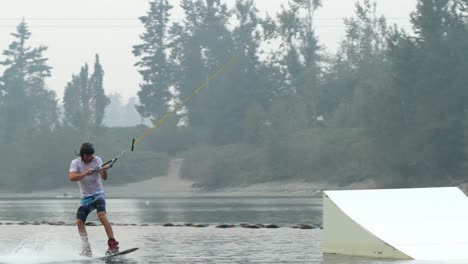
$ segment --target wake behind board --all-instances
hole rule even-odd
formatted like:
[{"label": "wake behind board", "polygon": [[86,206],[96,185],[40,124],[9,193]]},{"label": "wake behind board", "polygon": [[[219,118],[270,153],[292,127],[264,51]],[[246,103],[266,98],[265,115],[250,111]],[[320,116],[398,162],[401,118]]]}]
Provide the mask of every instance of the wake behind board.
[{"label": "wake behind board", "polygon": [[135,251],[139,249],[140,248],[132,248],[130,249],[126,249],[128,250],[121,251],[115,254],[107,255],[108,256],[99,257],[99,259],[104,260],[108,260],[113,258],[119,256],[125,255]]}]

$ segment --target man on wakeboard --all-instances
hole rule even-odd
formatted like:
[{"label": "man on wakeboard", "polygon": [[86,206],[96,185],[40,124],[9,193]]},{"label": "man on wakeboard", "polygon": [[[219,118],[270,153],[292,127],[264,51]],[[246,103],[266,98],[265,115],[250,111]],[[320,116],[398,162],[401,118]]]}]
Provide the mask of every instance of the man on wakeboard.
[{"label": "man on wakeboard", "polygon": [[97,156],[94,156],[94,148],[92,144],[86,142],[81,145],[79,155],[80,157],[71,161],[69,172],[69,179],[78,183],[80,189],[81,195],[80,205],[76,215],[78,231],[82,241],[81,254],[85,256],[92,256],[92,253],[85,226],[86,219],[90,212],[96,209],[98,218],[104,227],[108,238],[108,250],[106,251],[106,255],[111,255],[119,252],[119,244],[115,239],[112,227],[106,216],[105,199],[103,185],[101,178],[107,181],[108,175],[107,171],[109,165],[102,166],[103,163],[101,158]]}]

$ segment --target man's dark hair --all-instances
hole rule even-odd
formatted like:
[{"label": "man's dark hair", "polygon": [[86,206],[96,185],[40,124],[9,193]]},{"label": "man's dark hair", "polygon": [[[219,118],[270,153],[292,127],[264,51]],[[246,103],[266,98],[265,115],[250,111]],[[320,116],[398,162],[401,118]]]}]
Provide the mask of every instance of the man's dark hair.
[{"label": "man's dark hair", "polygon": [[94,150],[93,144],[86,142],[81,145],[79,155],[81,156],[85,154],[94,154],[95,151]]}]

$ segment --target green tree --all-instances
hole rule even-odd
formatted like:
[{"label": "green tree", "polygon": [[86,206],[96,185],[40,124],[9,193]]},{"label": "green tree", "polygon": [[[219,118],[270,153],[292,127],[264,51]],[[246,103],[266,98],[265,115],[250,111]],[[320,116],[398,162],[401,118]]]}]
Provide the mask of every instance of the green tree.
[{"label": "green tree", "polygon": [[243,132],[244,142],[250,145],[256,147],[264,145],[267,142],[269,133],[267,114],[263,107],[257,103],[253,103],[247,110],[245,116],[244,123],[243,128],[244,126],[244,134]]},{"label": "green tree", "polygon": [[[452,1],[418,1],[415,12],[411,14],[412,23],[417,37],[412,37],[405,34],[395,34],[392,42],[391,53],[395,77],[395,99],[402,102],[392,107],[400,107],[405,113],[398,125],[411,143],[410,162],[400,164],[400,170],[404,175],[413,174],[417,177],[407,177],[409,183],[419,182],[438,181],[441,175],[457,175],[457,170],[463,162],[463,138],[462,133],[468,95],[465,85],[467,78],[465,73],[467,54],[465,47],[467,40],[467,28],[466,21],[458,15],[463,10],[457,10]],[[411,68],[410,72],[403,71]]]},{"label": "green tree", "polygon": [[58,125],[58,111],[56,97],[54,92],[46,90],[44,82],[45,78],[50,76],[51,67],[46,64],[48,59],[43,56],[43,52],[48,49],[44,45],[37,48],[28,47],[28,41],[31,35],[26,22],[22,21],[17,27],[17,31],[11,34],[15,39],[3,53],[5,60],[0,62],[6,68],[1,79],[2,93],[0,106],[2,107],[3,125],[5,129],[6,137],[11,140],[12,138],[21,139],[28,138],[39,133],[48,133]]},{"label": "green tree", "polygon": [[133,46],[133,52],[136,57],[140,59],[136,64],[139,72],[143,76],[143,81],[140,85],[140,90],[138,93],[140,104],[137,108],[138,112],[144,117],[148,117],[156,120],[160,118],[168,111],[169,103],[174,99],[170,89],[175,89],[174,82],[174,68],[168,58],[168,34],[170,11],[172,7],[167,0],[159,0],[150,2],[150,8],[146,16],[140,17],[140,21],[144,24],[145,32],[139,37],[143,43]]},{"label": "green tree", "polygon": [[[178,66],[175,72],[179,78],[175,83],[175,87],[178,93],[178,99],[187,98],[233,56],[233,48],[231,32],[227,28],[230,13],[221,1],[209,1],[199,0],[195,1],[185,0],[180,3],[185,15],[185,20],[180,24],[174,24],[170,31],[170,38],[171,58],[175,60]],[[198,134],[206,135],[203,141],[208,141],[214,144],[222,144],[240,139],[241,124],[245,108],[240,111],[233,105],[232,101],[236,101],[239,90],[234,89],[228,76],[232,69],[226,69],[223,73],[208,82],[202,93],[198,93],[183,109],[184,119],[184,124],[191,127],[192,132],[198,130]],[[225,115],[226,111],[231,115]]]},{"label": "green tree", "polygon": [[[45,88],[45,78],[50,76],[51,67],[47,65],[47,58],[42,54],[48,49],[44,45],[34,48],[28,45],[31,34],[25,21],[23,21],[16,27],[16,32],[11,34],[14,38],[7,49],[2,52],[5,58],[1,63],[5,68],[0,80],[0,131],[2,135],[0,142],[2,159],[0,165],[5,169],[0,181],[4,189],[24,191],[31,190],[37,183],[41,182],[40,178],[31,178],[32,163],[25,164],[23,160],[37,160],[37,152],[33,150],[45,148],[37,148],[41,142],[50,142],[50,135],[55,134],[59,124],[57,102],[55,93]],[[17,157],[22,157],[19,161]]]},{"label": "green tree", "polygon": [[272,104],[270,111],[270,116],[271,128],[273,132],[273,141],[279,141],[283,138],[286,138],[290,135],[306,128],[307,128],[308,118],[305,110],[306,106],[301,99],[294,95],[290,95],[275,99]]},{"label": "green tree", "polygon": [[323,92],[320,83],[320,78],[322,71],[320,65],[322,59],[320,55],[321,48],[318,43],[318,39],[313,28],[313,20],[315,11],[321,7],[321,1],[317,0],[294,0],[289,2],[289,10],[284,7],[278,15],[278,22],[276,28],[278,33],[271,36],[274,38],[278,35],[281,39],[280,50],[274,54],[273,58],[281,67],[282,71],[282,75],[286,77],[285,90],[291,93],[296,93],[306,106],[306,111],[308,118],[308,126],[314,126],[317,117],[321,115],[319,111],[319,104]]},{"label": "green tree", "polygon": [[101,64],[100,63],[99,56],[96,54],[95,58],[94,69],[89,81],[89,88],[92,95],[91,104],[91,108],[92,110],[90,118],[92,121],[94,127],[101,127],[105,113],[105,109],[110,103],[110,98],[106,96],[104,91],[103,82],[104,72]]},{"label": "green tree", "polygon": [[110,99],[105,95],[102,81],[103,73],[102,66],[100,65],[99,56],[96,55],[96,59],[93,73],[89,76],[89,68],[87,64],[82,67],[78,75],[73,75],[71,81],[66,84],[63,101],[64,103],[64,124],[73,128],[84,132],[84,137],[89,139],[89,137],[97,132],[97,130],[102,124],[105,108],[110,103]]},{"label": "green tree", "polygon": [[[385,49],[385,41],[365,41],[374,45],[358,45],[366,48],[360,52],[351,47],[352,57],[359,77],[353,99],[353,117],[356,122],[366,128],[366,135],[373,144],[369,157],[378,168],[382,175],[393,175],[380,178],[388,184],[395,186],[415,186],[439,184],[446,180],[444,176],[457,177],[464,160],[463,137],[466,102],[468,94],[463,83],[467,81],[462,69],[466,68],[467,51],[463,47],[467,42],[466,23],[451,1],[433,1],[418,1],[416,9],[411,16],[416,35],[411,36],[400,30],[394,29],[387,39],[389,47]],[[376,56],[369,54],[369,50],[378,51],[379,42],[387,56],[382,55]],[[368,36],[364,40],[371,39],[368,34],[360,34]]]},{"label": "green tree", "polygon": [[[200,85],[223,65],[227,62],[230,57],[230,49],[227,47],[232,47],[232,39],[226,27],[229,16],[226,5],[217,0],[204,0],[188,1],[182,1],[182,7],[184,10],[186,17],[183,27],[186,33],[180,40],[183,41],[183,51],[184,57],[181,62],[184,78],[180,88],[181,98],[186,98]],[[212,127],[215,120],[213,111],[217,106],[218,96],[222,96],[223,85],[222,78],[226,75],[223,72],[223,76],[218,77],[208,83],[207,88],[188,104],[188,120],[190,125],[198,127],[205,126]]]},{"label": "green tree", "polygon": [[207,116],[211,118],[210,127],[211,131],[210,134],[211,142],[215,144],[227,144],[242,141],[242,133],[246,133],[245,122],[246,113],[251,105],[260,104],[262,108],[267,108],[272,97],[269,85],[258,73],[261,64],[258,56],[260,43],[260,34],[258,30],[259,22],[257,15],[258,11],[255,7],[253,1],[247,0],[239,0],[231,11],[234,14],[236,23],[230,34],[232,39],[232,43],[227,43],[225,47],[235,47],[225,49],[223,54],[218,56],[225,56],[233,51],[232,59],[236,62],[232,64],[219,75],[216,80],[212,80],[210,95],[205,106]]},{"label": "green tree", "polygon": [[[338,109],[348,112],[343,115],[347,118],[339,122],[346,126],[359,126],[358,122],[360,117],[368,117],[371,112],[361,111],[350,116],[351,112],[347,109],[349,105],[354,104],[353,100],[357,100],[358,103],[373,104],[375,100],[372,90],[376,83],[385,83],[383,79],[376,79],[377,76],[382,77],[381,73],[388,75],[385,71],[388,70],[388,57],[387,59],[389,31],[386,20],[383,16],[379,16],[376,11],[376,4],[371,4],[370,0],[364,0],[355,4],[355,17],[347,18],[344,21],[346,28],[346,37],[341,44],[338,53],[332,63],[331,70],[324,75],[324,93],[320,105],[323,112],[330,114]],[[355,98],[355,93],[363,94],[364,98]],[[361,105],[360,107],[366,108],[366,106]],[[370,98],[365,98],[368,94]]]}]

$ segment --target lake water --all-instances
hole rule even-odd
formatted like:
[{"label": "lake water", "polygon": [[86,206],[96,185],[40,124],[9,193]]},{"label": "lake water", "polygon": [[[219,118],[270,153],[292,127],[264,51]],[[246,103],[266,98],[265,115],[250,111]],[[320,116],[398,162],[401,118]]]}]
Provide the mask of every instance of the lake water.
[{"label": "lake water", "polygon": [[[319,246],[320,229],[295,229],[290,227],[300,224],[321,224],[321,199],[307,198],[203,197],[136,199],[107,199],[108,218],[114,223],[114,231],[122,249],[139,247],[139,250],[119,259],[117,263],[310,263],[315,263],[321,258]],[[103,261],[89,259],[78,255],[80,242],[74,222],[79,199],[1,199],[0,204],[0,263],[98,263]],[[106,237],[102,226],[87,226],[88,231],[93,250],[94,256],[102,256],[106,248]],[[240,227],[241,223],[262,224],[276,224],[281,227],[277,229],[252,229]],[[208,227],[163,227],[165,223],[182,224],[204,224]],[[66,224],[57,226],[46,224],[35,225],[31,223],[44,221],[55,223],[62,220]],[[216,228],[220,224],[236,224],[235,228]],[[87,220],[93,222],[99,222],[94,211]],[[23,221],[31,224],[22,225]]]},{"label": "lake water", "polygon": [[[107,199],[108,218],[114,223],[113,229],[122,249],[140,247],[137,251],[109,263],[151,263],[172,264],[191,263],[195,264],[208,263],[218,264],[229,263],[282,264],[299,263],[352,264],[364,263],[373,264],[391,263],[426,264],[435,262],[383,260],[332,255],[322,255],[321,250],[322,229],[299,229],[291,227],[301,224],[321,225],[321,199],[314,198],[286,197],[174,197],[170,198],[136,199]],[[0,263],[18,264],[29,263],[105,263],[105,261],[78,256],[80,241],[76,228],[73,224],[78,203],[78,199],[1,199],[0,204]],[[93,250],[94,256],[102,256],[106,248],[106,237],[102,226],[87,226],[88,231]],[[241,223],[262,224],[277,224],[281,228],[273,229],[262,228],[254,229],[240,227]],[[207,227],[163,227],[165,223],[182,224],[205,224]],[[66,222],[60,226],[43,223],[35,226],[31,223],[44,221],[55,223],[59,221]],[[216,228],[220,224],[235,224],[234,228]],[[93,222],[98,222],[94,211],[87,220]],[[20,223],[29,222],[25,225]]]}]

